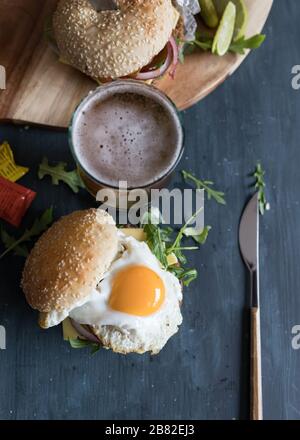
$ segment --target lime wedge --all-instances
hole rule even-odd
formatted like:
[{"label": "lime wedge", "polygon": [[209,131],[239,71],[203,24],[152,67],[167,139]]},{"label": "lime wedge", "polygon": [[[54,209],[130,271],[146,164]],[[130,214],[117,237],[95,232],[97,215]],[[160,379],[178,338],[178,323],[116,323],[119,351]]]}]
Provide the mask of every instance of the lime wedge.
[{"label": "lime wedge", "polygon": [[[237,40],[243,36],[244,36],[248,21],[248,11],[246,6],[244,0],[231,0],[236,7],[236,20],[234,34],[234,40]],[[230,0],[214,0],[214,4],[219,17],[221,18],[229,1]]]},{"label": "lime wedge", "polygon": [[213,0],[199,0],[199,2],[201,9],[201,16],[203,19],[206,25],[211,28],[215,28],[218,26],[219,22],[219,18],[216,9],[214,5]]},{"label": "lime wedge", "polygon": [[236,16],[236,6],[230,1],[226,7],[215,36],[213,42],[212,48],[212,52],[217,55],[222,56],[226,54],[229,48],[232,41],[234,32]]}]

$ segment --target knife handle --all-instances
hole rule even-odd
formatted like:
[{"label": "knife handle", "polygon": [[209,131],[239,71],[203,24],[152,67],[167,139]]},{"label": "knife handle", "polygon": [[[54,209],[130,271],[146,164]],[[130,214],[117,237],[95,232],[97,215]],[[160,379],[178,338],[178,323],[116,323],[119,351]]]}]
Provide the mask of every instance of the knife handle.
[{"label": "knife handle", "polygon": [[261,347],[260,324],[260,315],[258,307],[251,307],[251,355],[250,372],[251,376],[250,385],[250,420],[263,420],[262,386],[261,365]]}]

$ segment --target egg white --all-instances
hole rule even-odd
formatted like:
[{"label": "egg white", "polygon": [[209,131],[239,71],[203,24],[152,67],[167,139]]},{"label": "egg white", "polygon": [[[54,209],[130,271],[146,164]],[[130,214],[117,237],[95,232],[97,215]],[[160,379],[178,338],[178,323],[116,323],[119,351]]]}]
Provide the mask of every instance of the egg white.
[{"label": "egg white", "polygon": [[[96,334],[103,337],[108,334],[105,330],[112,327],[125,337],[124,342],[127,346],[122,348],[122,337],[117,338],[121,345],[120,349],[115,351],[127,352],[137,347],[139,352],[149,351],[157,352],[164,346],[167,341],[177,330],[182,321],[182,316],[180,310],[180,304],[182,300],[182,289],[179,281],[173,274],[163,269],[157,259],[152,253],[147,244],[143,242],[138,242],[135,238],[125,236],[120,230],[119,235],[120,245],[122,249],[121,255],[112,264],[104,278],[92,292],[84,304],[77,307],[70,311],[69,316],[78,323],[93,326]],[[109,305],[109,300],[112,288],[113,281],[118,272],[123,269],[133,265],[142,265],[154,271],[161,279],[165,287],[165,300],[158,311],[148,316],[137,316],[113,310]]]}]

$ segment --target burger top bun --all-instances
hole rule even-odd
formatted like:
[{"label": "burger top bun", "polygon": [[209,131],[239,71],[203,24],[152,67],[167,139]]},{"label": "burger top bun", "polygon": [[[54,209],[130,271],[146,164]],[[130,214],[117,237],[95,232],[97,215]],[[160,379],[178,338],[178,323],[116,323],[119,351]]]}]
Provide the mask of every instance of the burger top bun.
[{"label": "burger top bun", "polygon": [[88,0],[60,0],[53,18],[53,28],[58,48],[62,59],[86,74],[96,79],[115,79],[129,75],[139,70],[150,63],[153,58],[164,48],[177,24],[179,18],[179,14],[172,4],[172,0],[117,0],[119,10],[113,11],[96,11]]},{"label": "burger top bun", "polygon": [[91,209],[84,211],[78,211],[64,217],[50,227],[47,232],[43,234],[34,247],[26,261],[21,284],[28,302],[33,308],[40,311],[40,326],[46,328],[59,323],[68,315],[68,311],[82,303],[100,281],[118,252],[118,246],[117,229],[111,216],[102,210]]}]

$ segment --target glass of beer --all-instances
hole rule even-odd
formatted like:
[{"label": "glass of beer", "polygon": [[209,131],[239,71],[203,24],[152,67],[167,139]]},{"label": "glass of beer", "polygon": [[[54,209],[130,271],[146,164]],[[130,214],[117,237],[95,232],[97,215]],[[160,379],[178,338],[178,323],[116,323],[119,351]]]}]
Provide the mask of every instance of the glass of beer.
[{"label": "glass of beer", "polygon": [[156,88],[134,80],[120,80],[99,87],[88,95],[79,105],[73,115],[69,129],[69,142],[72,153],[78,167],[80,175],[88,191],[95,196],[100,189],[109,188],[118,191],[120,181],[127,182],[127,190],[161,188],[167,185],[169,178],[181,159],[184,147],[184,133],[178,112],[175,106],[167,96]]}]

